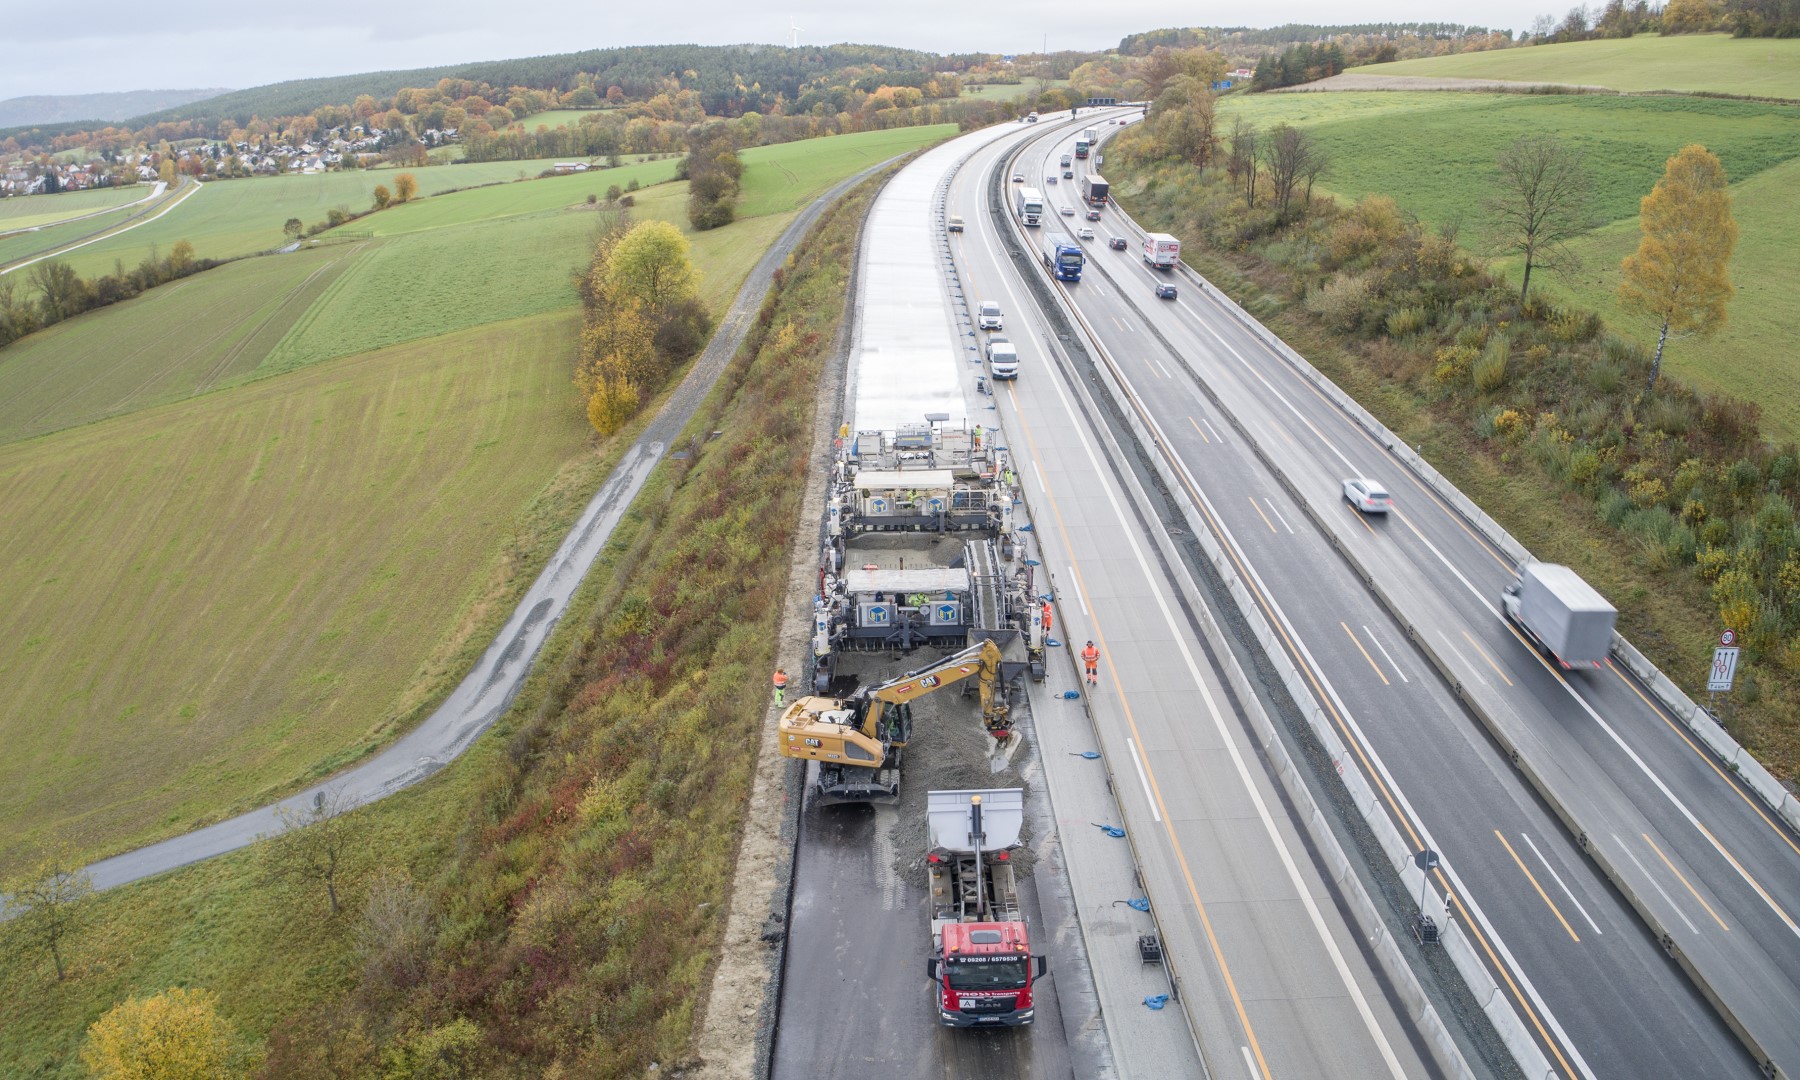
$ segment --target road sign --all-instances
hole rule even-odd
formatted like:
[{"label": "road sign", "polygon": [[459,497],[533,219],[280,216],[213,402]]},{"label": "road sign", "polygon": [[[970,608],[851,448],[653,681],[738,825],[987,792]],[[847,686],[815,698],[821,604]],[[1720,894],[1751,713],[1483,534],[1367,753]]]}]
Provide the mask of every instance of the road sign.
[{"label": "road sign", "polygon": [[1709,692],[1731,691],[1740,650],[1736,647],[1722,646],[1715,649],[1713,661],[1709,676],[1708,688]]},{"label": "road sign", "polygon": [[1729,647],[1735,645],[1735,632],[1730,629],[1726,629],[1721,633],[1720,640],[1720,646]]}]

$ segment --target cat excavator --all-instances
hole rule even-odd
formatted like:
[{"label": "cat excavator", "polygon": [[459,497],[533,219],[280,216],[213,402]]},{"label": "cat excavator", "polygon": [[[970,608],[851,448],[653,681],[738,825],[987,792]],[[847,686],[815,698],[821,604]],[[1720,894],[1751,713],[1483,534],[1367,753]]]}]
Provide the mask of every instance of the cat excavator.
[{"label": "cat excavator", "polygon": [[786,708],[779,720],[779,746],[784,756],[819,762],[816,795],[824,804],[890,802],[898,799],[901,757],[912,731],[911,702],[971,677],[977,678],[983,725],[1001,747],[1014,738],[1006,692],[1001,680],[1002,650],[993,641],[985,639],[954,654],[882,684],[860,688],[847,698],[802,696]]}]

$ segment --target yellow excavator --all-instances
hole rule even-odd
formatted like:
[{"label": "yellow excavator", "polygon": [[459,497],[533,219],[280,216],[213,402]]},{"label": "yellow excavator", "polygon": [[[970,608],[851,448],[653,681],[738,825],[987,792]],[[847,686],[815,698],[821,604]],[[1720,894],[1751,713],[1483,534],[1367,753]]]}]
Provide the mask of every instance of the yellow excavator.
[{"label": "yellow excavator", "polygon": [[860,688],[849,698],[801,697],[788,706],[779,719],[779,746],[784,756],[819,762],[817,794],[826,803],[891,801],[898,798],[901,755],[912,731],[911,702],[970,677],[977,677],[983,724],[996,741],[1013,738],[1008,704],[1001,682],[1002,651],[992,640],[984,640],[957,653],[883,684]]}]

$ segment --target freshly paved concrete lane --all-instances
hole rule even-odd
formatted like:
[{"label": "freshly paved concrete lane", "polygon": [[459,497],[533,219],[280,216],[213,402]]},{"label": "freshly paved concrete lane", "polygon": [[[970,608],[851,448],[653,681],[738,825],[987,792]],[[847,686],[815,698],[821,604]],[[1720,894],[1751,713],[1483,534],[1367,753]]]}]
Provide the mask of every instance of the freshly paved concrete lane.
[{"label": "freshly paved concrete lane", "polygon": [[876,166],[832,188],[801,213],[751,271],[708,346],[664,408],[628,450],[470,674],[423,723],[370,760],[280,802],[177,837],[93,864],[88,868],[96,888],[110,888],[246,846],[278,828],[278,807],[304,808],[325,791],[354,805],[379,799],[431,775],[459,755],[503,713],[527,675],[532,662],[613,529],[671,441],[678,436],[741,342],[776,270],[826,206],[881,166]]},{"label": "freshly paved concrete lane", "polygon": [[[1481,910],[1518,959],[1518,977],[1536,988],[1520,1001],[1552,1030],[1560,1019],[1565,1070],[1588,1075],[1747,1075],[1754,1067],[1723,1025],[1532,792],[1527,790],[1406,634],[1333,552],[1316,524],[1244,444],[1246,432],[1280,465],[1333,536],[1360,556],[1436,647],[1462,655],[1463,682],[1513,704],[1552,737],[1544,758],[1555,764],[1596,755],[1619,760],[1617,745],[1494,619],[1469,620],[1510,576],[1510,569],[1379,450],[1187,276],[1178,303],[1153,299],[1151,283],[1169,279],[1142,266],[1134,248],[1122,253],[1089,244],[1090,272],[1067,293],[1112,353],[1269,595],[1271,610],[1316,663],[1352,743],[1364,743],[1395,789],[1393,815],[1412,820],[1457,872],[1459,898]],[[1719,831],[1754,846],[1762,879],[1787,885],[1793,863],[1788,837],[1764,820],[1740,796],[1711,766],[1674,737],[1620,677],[1608,672],[1586,676],[1585,694],[1609,694],[1606,706],[1664,729],[1648,759],[1665,785],[1700,784],[1694,802],[1725,811]],[[1639,792],[1647,817],[1618,819],[1618,835],[1636,840],[1635,859],[1663,874],[1662,889],[1705,921],[1705,911],[1644,836],[1679,866],[1684,837],[1704,843],[1704,833],[1654,818],[1661,791],[1634,766],[1606,776],[1584,770],[1574,783]],[[1340,478],[1363,471],[1386,481],[1397,497],[1393,521],[1363,520],[1337,500]],[[1747,889],[1723,906],[1768,933],[1777,956],[1787,952],[1773,908]],[[1735,871],[1715,863],[1702,874],[1682,869],[1699,893]],[[1139,236],[1112,208],[1098,231]],[[1204,379],[1232,416],[1195,389],[1193,377]],[[1779,1009],[1787,999],[1780,985],[1758,978]]]},{"label": "freshly paved concrete lane", "polygon": [[1023,375],[996,392],[1005,440],[1017,459],[1044,565],[1056,579],[1059,623],[1071,643],[1093,638],[1103,650],[1101,684],[1089,697],[1119,800],[1182,982],[1183,1004],[1195,1019],[1209,1071],[1215,1076],[1429,1076],[1356,939],[1348,931],[1242,727],[1206,648],[1180,608],[1175,591],[1126,494],[1132,485],[1110,462],[1111,448],[1091,430],[1079,387],[1064,380],[1047,337],[992,241],[986,188],[972,178],[953,189],[951,210],[982,224],[958,246],[970,295],[1002,299],[1008,312],[1008,336],[1020,345]]}]

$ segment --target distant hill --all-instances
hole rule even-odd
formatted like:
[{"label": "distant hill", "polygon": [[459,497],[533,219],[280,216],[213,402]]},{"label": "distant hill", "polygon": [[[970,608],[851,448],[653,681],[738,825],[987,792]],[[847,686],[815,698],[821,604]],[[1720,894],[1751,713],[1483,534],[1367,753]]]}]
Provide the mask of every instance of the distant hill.
[{"label": "distant hill", "polygon": [[1800,39],[1735,38],[1723,34],[1660,36],[1641,34],[1631,38],[1560,43],[1378,64],[1354,69],[1357,74],[1558,82],[1597,85],[1620,91],[1656,91],[1701,92],[1800,100]]},{"label": "distant hill", "polygon": [[793,49],[767,45],[698,46],[670,45],[599,49],[543,56],[290,81],[228,93],[211,99],[132,116],[134,124],[181,120],[248,122],[254,114],[266,118],[303,114],[325,105],[347,105],[361,94],[382,98],[406,87],[429,87],[444,78],[484,82],[496,87],[555,88],[586,72],[598,86],[619,85],[629,98],[645,99],[672,82],[701,93],[708,112],[715,112],[718,102],[740,93],[739,87],[755,85],[796,98],[811,80],[853,67],[874,65],[888,71],[933,71],[942,59],[934,54],[885,46],[847,45]]},{"label": "distant hill", "polygon": [[116,122],[147,113],[176,107],[233,92],[222,88],[172,89],[70,95],[48,95],[26,96],[0,100],[0,128],[84,121]]}]

